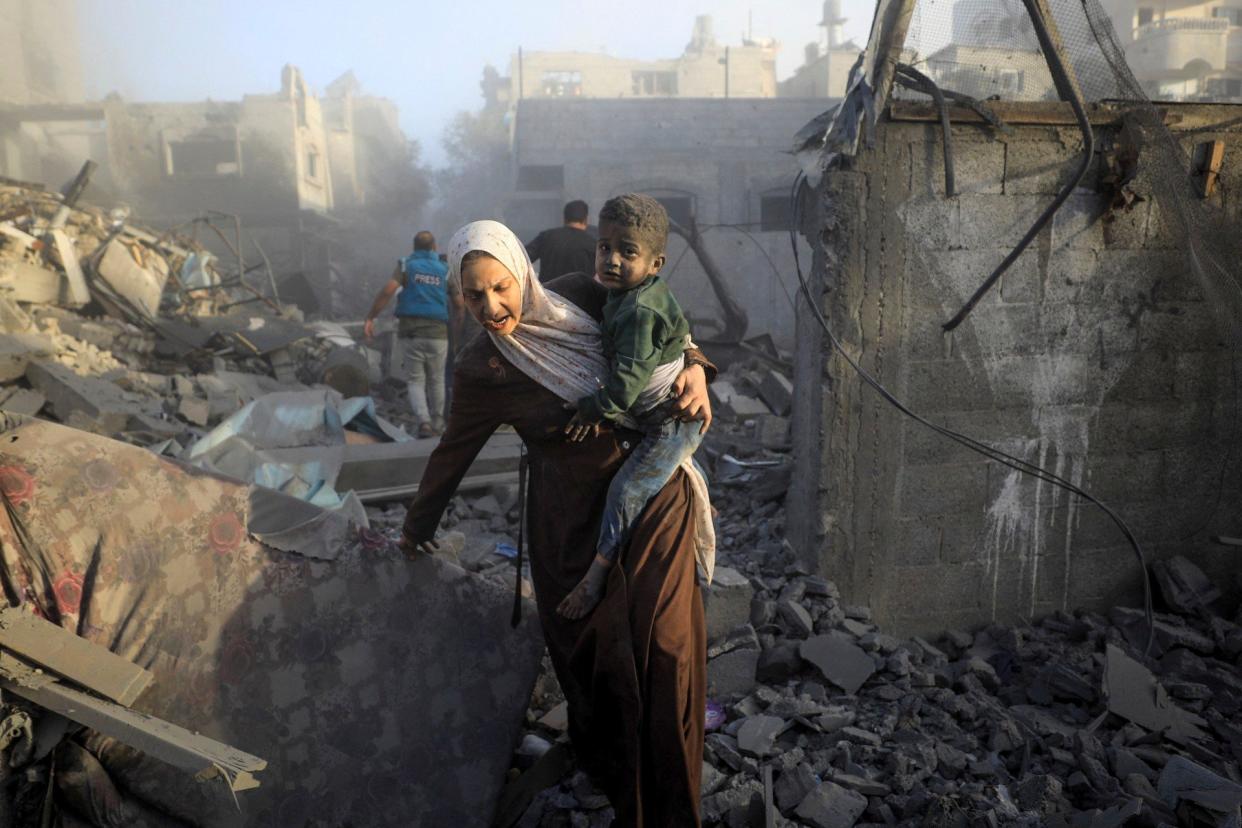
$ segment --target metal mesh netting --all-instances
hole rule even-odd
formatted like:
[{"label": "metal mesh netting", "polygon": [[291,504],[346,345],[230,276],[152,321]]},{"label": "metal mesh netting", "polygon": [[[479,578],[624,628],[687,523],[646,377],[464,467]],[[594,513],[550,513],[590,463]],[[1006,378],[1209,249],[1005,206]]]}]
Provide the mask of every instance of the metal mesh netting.
[{"label": "metal mesh netting", "polygon": [[[1012,101],[1057,100],[1057,91],[1024,4],[1017,0],[918,0],[905,44],[909,61],[941,86],[980,99],[995,97]],[[1053,0],[1050,4],[1065,50],[1065,58],[1072,68],[1087,102],[1127,97],[1123,84],[1103,54],[1096,31],[1101,22],[1109,30],[1106,36],[1115,39],[1108,17],[1101,12],[1101,19],[1093,22],[1081,0]]]}]

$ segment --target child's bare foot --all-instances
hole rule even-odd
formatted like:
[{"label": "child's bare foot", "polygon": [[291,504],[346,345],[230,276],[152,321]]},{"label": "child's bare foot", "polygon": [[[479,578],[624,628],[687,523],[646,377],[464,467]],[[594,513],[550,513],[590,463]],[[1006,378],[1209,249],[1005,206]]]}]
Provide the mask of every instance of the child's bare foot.
[{"label": "child's bare foot", "polygon": [[601,599],[604,593],[608,575],[612,562],[597,554],[587,572],[571,592],[557,608],[557,612],[564,617],[573,620],[579,619],[591,612]]}]

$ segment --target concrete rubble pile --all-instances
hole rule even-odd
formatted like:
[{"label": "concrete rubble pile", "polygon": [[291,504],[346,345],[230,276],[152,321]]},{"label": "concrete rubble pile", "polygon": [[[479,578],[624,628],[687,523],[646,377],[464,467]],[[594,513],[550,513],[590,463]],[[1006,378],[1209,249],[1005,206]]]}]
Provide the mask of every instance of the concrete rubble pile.
[{"label": "concrete rubble pile", "polygon": [[274,390],[300,390],[314,384],[328,384],[347,396],[367,395],[379,357],[356,345],[346,329],[329,323],[305,323],[297,307],[282,305],[252,287],[194,240],[176,234],[162,234],[127,223],[123,212],[110,214],[36,187],[0,183],[0,408],[17,413],[41,414],[71,425],[142,445],[169,438],[184,447],[245,403]]},{"label": "concrete rubble pile", "polygon": [[[708,731],[702,787],[704,824],[711,826],[1030,826],[1234,826],[1242,814],[1242,615],[1226,618],[1213,604],[1222,594],[1190,561],[1177,556],[1151,567],[1158,603],[1150,653],[1144,611],[1120,606],[1107,614],[1059,612],[1032,624],[949,632],[934,641],[897,638],[876,627],[868,607],[845,605],[834,583],[807,573],[783,539],[785,454],[762,446],[761,422],[773,415],[757,392],[764,371],[752,369],[725,373],[716,384],[738,393],[704,447],[712,468],[714,505],[719,509],[720,565],[706,594],[708,634]],[[511,789],[527,778],[525,809],[511,809],[507,824],[524,826],[600,826],[612,817],[605,801],[567,756],[566,712],[547,663],[527,714],[527,734],[513,762]]]},{"label": "concrete rubble pile", "polygon": [[[380,381],[380,355],[357,343],[362,327],[305,321],[300,311],[254,288],[192,238],[149,230],[77,201],[89,169],[65,195],[0,179],[0,426],[14,441],[0,461],[0,475],[13,528],[0,527],[0,577],[53,585],[19,600],[53,601],[53,618],[33,634],[31,655],[11,660],[15,620],[0,619],[0,716],[6,736],[0,738],[0,825],[37,821],[53,779],[60,824],[303,824],[307,760],[326,769],[345,754],[293,757],[271,747],[282,740],[257,728],[221,728],[209,706],[168,704],[177,692],[227,698],[246,712],[240,678],[277,683],[293,675],[285,665],[242,673],[230,668],[240,632],[220,644],[146,628],[156,610],[133,606],[141,621],[113,634],[101,620],[76,616],[169,596],[161,585],[117,599],[92,597],[93,592],[164,577],[173,564],[151,567],[152,556],[184,555],[187,566],[214,564],[223,578],[222,543],[241,543],[230,599],[265,601],[268,593],[341,594],[332,612],[370,613],[368,601],[395,601],[387,622],[346,624],[351,635],[331,637],[338,664],[414,676],[337,711],[347,719],[371,715],[377,697],[421,739],[449,738],[442,720],[410,713],[421,706],[449,710],[434,694],[454,690],[477,725],[452,728],[461,756],[439,756],[437,772],[469,785],[457,796],[372,814],[390,798],[422,795],[396,786],[364,792],[339,770],[317,788],[357,824],[403,824],[401,812],[442,812],[447,824],[484,824],[538,658],[536,624],[508,629],[516,525],[516,436],[500,435],[486,447],[449,511],[448,561],[409,565],[395,548],[401,520],[435,441],[408,438],[408,404],[396,383]],[[238,511],[214,516],[193,498],[158,510],[119,503],[107,489],[131,483],[124,473],[90,477],[74,508],[82,514],[111,514],[118,525],[163,519],[174,512],[203,531],[178,532],[158,551],[92,519],[67,538],[65,518],[46,511],[81,487],[68,456],[85,451],[88,469],[140,466],[151,496],[206,487],[228,492]],[[122,672],[133,671],[157,689],[114,698],[102,693],[99,669],[65,672],[47,660],[68,638]],[[227,769],[243,811],[237,812],[232,793],[193,814],[202,756]],[[264,647],[310,676],[320,642],[278,646],[257,628],[244,646],[246,659]],[[502,670],[445,685],[434,668],[458,661],[453,650],[483,653]],[[390,746],[353,770],[380,778],[403,762],[412,770],[433,753],[412,747],[409,758]],[[429,618],[440,611],[459,620],[452,636],[433,622],[428,641],[411,643],[405,611]],[[175,679],[165,660],[177,645],[204,662],[192,681]],[[328,744],[342,739],[290,708],[299,727]],[[188,732],[167,736],[176,723],[216,731],[227,745]],[[108,799],[126,767],[137,773],[126,796]],[[387,626],[402,630],[406,649],[378,643]],[[363,599],[370,569],[384,570],[383,589]],[[199,476],[155,456],[177,458],[218,474]],[[270,762],[259,792],[246,791],[264,760]],[[172,782],[161,763],[170,757],[186,775]],[[301,598],[280,611],[317,613]],[[275,709],[264,702],[264,722],[279,729]],[[233,624],[268,623],[241,610]],[[127,716],[168,715],[130,725]],[[261,759],[228,747],[253,745]],[[499,762],[485,780],[470,775]],[[513,710],[512,721],[496,720],[501,708]],[[80,717],[103,716],[111,730]]]}]

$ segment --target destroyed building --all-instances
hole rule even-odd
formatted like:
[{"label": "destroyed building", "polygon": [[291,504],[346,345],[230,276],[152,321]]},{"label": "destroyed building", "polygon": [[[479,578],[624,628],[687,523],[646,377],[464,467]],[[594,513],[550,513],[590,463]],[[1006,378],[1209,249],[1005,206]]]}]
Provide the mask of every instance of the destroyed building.
[{"label": "destroyed building", "polygon": [[[398,125],[393,103],[364,93],[350,72],[332,84],[324,98],[312,91],[297,66],[282,69],[279,92],[246,95],[239,101],[154,103],[125,101],[114,95],[100,102],[60,101],[53,104],[0,106],[0,138],[10,150],[2,170],[12,180],[61,182],[70,178],[85,157],[98,160],[92,186],[97,197],[120,205],[150,225],[199,232],[215,255],[246,258],[286,285],[287,295],[309,314],[361,313],[360,298],[349,282],[358,278],[369,284],[387,273],[381,267],[408,244],[406,227],[379,259],[352,238],[356,215],[378,196],[387,178],[400,180],[410,164],[409,143]],[[221,226],[233,237],[223,245],[208,227],[194,227],[205,219]]]}]

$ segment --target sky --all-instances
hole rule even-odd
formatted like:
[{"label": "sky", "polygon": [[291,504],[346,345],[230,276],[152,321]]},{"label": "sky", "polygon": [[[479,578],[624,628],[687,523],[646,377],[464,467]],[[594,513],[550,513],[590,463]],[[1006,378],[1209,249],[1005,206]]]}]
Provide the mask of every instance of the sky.
[{"label": "sky", "polygon": [[[478,108],[482,102],[479,84],[484,66],[490,63],[504,74],[518,46],[528,51],[557,50],[601,51],[617,56],[647,59],[676,57],[684,51],[696,14],[712,14],[717,40],[736,45],[752,23],[755,37],[775,37],[781,44],[777,77],[784,79],[801,63],[804,45],[820,37],[821,0],[623,0],[614,4],[571,3],[548,0],[485,0],[429,3],[370,0],[99,0],[77,0],[87,97],[99,98],[113,92],[133,101],[239,100],[243,94],[271,93],[278,90],[282,65],[295,63],[317,91],[351,68],[367,93],[389,98],[399,106],[403,129],[421,145],[423,160],[435,166],[445,162],[440,138],[454,113]],[[842,0],[847,36],[865,43],[875,0]]]}]

